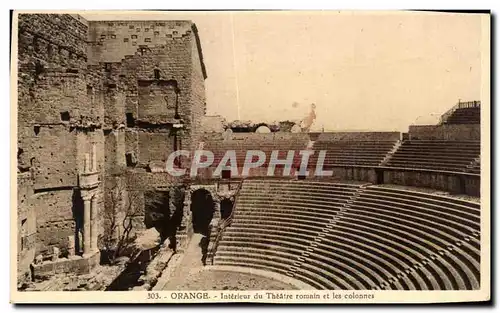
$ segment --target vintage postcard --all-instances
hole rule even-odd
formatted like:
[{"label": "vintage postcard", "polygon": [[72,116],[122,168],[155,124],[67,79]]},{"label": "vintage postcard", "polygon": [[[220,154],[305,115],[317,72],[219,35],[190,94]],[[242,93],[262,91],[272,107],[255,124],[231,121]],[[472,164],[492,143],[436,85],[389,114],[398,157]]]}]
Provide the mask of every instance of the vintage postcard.
[{"label": "vintage postcard", "polygon": [[411,11],[210,11],[206,12],[128,11],[14,11],[12,19],[12,151],[11,260],[11,302],[16,303],[334,303],[433,303],[486,301],[490,300],[490,14]]}]

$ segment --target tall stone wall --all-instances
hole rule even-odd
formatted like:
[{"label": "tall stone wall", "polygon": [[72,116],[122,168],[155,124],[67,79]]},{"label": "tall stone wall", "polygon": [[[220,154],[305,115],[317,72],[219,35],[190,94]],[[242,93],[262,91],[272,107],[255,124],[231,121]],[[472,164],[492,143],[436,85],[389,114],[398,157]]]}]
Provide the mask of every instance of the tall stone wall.
[{"label": "tall stone wall", "polygon": [[[113,82],[103,85],[113,87],[108,103],[110,108],[106,110],[106,127],[123,124],[127,127],[124,144],[126,153],[134,153],[137,165],[146,167],[151,163],[160,163],[165,161],[165,155],[173,150],[175,141],[177,146],[190,147],[197,133],[201,132],[201,118],[205,112],[205,98],[204,81],[206,73],[201,54],[201,49],[194,24],[188,21],[93,21],[89,23],[89,45],[88,49],[89,63],[103,70],[106,77]],[[178,123],[184,124],[182,134],[178,133],[174,141],[173,125]],[[147,148],[154,143],[153,152]]]},{"label": "tall stone wall", "polygon": [[207,76],[202,56],[202,52],[196,26],[193,24],[192,29],[195,35],[192,37],[191,52],[191,62],[192,66],[191,75],[191,91],[190,95],[192,128],[191,133],[191,138],[193,142],[188,144],[191,149],[199,140],[203,131],[203,118],[206,113],[206,98],[204,82]]},{"label": "tall stone wall", "polygon": [[205,134],[206,133],[210,133],[208,134],[217,133],[222,133],[224,132],[224,128],[225,120],[222,116],[204,116],[202,120],[202,128]]},{"label": "tall stone wall", "polygon": [[187,37],[192,34],[192,23],[189,21],[91,21],[89,24],[90,28],[88,37],[91,44],[88,47],[88,55],[91,64],[96,64],[100,62],[120,62],[127,56],[134,55],[141,46],[150,46],[167,45],[173,41]]},{"label": "tall stone wall", "polygon": [[[63,14],[20,14],[18,27],[18,175],[32,174],[30,180],[21,180],[18,185],[19,190],[28,190],[31,195],[25,200],[36,215],[36,239],[34,244],[37,253],[46,251],[53,246],[63,247],[68,245],[68,237],[74,235],[77,229],[74,212],[79,200],[76,194],[79,188],[79,174],[83,172],[86,160],[91,159],[95,144],[97,170],[102,180],[104,173],[104,152],[102,126],[104,118],[104,100],[102,86],[103,78],[100,70],[88,68],[87,50],[88,28],[86,21],[80,17]],[[99,189],[97,193],[99,198],[103,191]]]},{"label": "tall stone wall", "polygon": [[23,279],[23,274],[29,271],[29,265],[35,256],[36,248],[36,240],[37,224],[35,208],[33,201],[31,201],[33,195],[32,180],[30,171],[18,175],[17,182],[19,186],[17,196],[18,207],[17,214],[18,220],[17,225],[18,229],[17,238],[17,250],[18,272],[18,279]]},{"label": "tall stone wall", "polygon": [[[187,149],[198,140],[203,128],[202,119],[206,110],[204,82],[206,73],[196,27],[189,21],[112,21],[89,22],[77,15],[59,14],[21,14],[19,18],[18,95],[18,207],[20,248],[18,257],[21,271],[26,271],[35,254],[47,252],[52,247],[69,248],[80,239],[83,226],[84,195],[87,200],[89,193],[93,195],[92,210],[97,212],[99,230],[97,234],[102,233],[110,200],[109,195],[116,181],[128,192],[139,192],[139,207],[143,207],[143,190],[150,190],[159,186],[163,188],[178,184],[180,180],[165,173],[151,173],[151,168],[165,162],[168,154],[176,148]],[[97,177],[97,187],[85,185],[86,177]],[[137,223],[143,225],[143,212],[137,216]],[[175,130],[180,123],[182,131]]]}]

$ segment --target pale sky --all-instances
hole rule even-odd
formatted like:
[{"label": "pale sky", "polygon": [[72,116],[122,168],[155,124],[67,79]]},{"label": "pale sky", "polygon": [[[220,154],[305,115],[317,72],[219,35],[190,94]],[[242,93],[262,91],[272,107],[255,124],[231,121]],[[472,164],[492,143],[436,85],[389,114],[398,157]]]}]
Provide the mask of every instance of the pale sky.
[{"label": "pale sky", "polygon": [[206,81],[207,115],[223,115],[228,120],[240,119],[258,122],[302,118],[308,111],[311,103],[315,103],[317,118],[311,129],[341,130],[406,131],[417,119],[424,120],[432,114],[441,115],[458,101],[481,100],[481,16],[471,14],[415,13],[319,12],[173,12],[124,15],[80,14],[88,20],[105,20],[188,19],[194,21],[198,28],[208,77]]}]

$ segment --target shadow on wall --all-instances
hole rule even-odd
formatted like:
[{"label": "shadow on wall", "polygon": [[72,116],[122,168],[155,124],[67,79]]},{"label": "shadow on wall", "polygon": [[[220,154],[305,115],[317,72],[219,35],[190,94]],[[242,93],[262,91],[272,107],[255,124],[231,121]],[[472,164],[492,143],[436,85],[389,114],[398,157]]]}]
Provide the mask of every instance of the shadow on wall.
[{"label": "shadow on wall", "polygon": [[84,205],[83,200],[81,196],[81,192],[79,189],[75,189],[73,193],[72,200],[73,205],[72,210],[73,218],[75,222],[74,237],[74,247],[69,246],[68,249],[74,249],[74,251],[68,251],[69,255],[70,254],[82,255],[82,246],[83,242],[82,237],[83,225]]},{"label": "shadow on wall", "polygon": [[183,214],[184,190],[177,187],[175,187],[167,191],[157,191],[157,190],[145,192],[145,212],[146,212],[144,221],[146,228],[154,228],[160,233],[161,242],[164,242],[168,237],[170,240],[170,248],[175,249],[176,244],[175,241],[177,230],[181,223]]}]

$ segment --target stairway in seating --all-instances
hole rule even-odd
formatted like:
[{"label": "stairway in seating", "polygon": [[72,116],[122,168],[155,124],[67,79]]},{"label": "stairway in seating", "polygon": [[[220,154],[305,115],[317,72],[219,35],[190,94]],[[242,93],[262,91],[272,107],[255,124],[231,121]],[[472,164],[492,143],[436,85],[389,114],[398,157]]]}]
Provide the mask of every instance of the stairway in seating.
[{"label": "stairway in seating", "polygon": [[379,166],[385,166],[389,161],[394,154],[399,148],[401,146],[402,142],[401,140],[398,140],[394,145],[392,149],[388,152],[382,161],[380,162]]},{"label": "stairway in seating", "polygon": [[204,263],[207,264],[214,265],[214,259],[219,243],[223,236],[225,229],[231,225],[234,215],[236,211],[237,200],[244,183],[244,180],[241,180],[234,195],[234,201],[230,216],[224,220],[222,220],[219,213],[219,217],[211,223],[210,227],[210,234],[207,245],[207,249],[204,255]]},{"label": "stairway in seating", "polygon": [[292,265],[286,275],[293,277],[295,272],[302,266],[302,264],[309,256],[317,246],[317,243],[322,241],[327,233],[328,234],[335,225],[335,224],[349,208],[360,196],[366,189],[366,187],[371,185],[371,183],[367,183],[360,186],[357,190],[343,205],[339,212],[331,219],[329,224],[327,224],[314,240],[315,241],[311,241],[310,246],[305,249],[300,256],[297,257],[297,261],[295,261],[293,267]]},{"label": "stairway in seating", "polygon": [[473,160],[472,160],[470,164],[468,164],[465,171],[468,172],[476,174],[480,174],[481,166],[480,161],[480,157],[478,157]]}]

